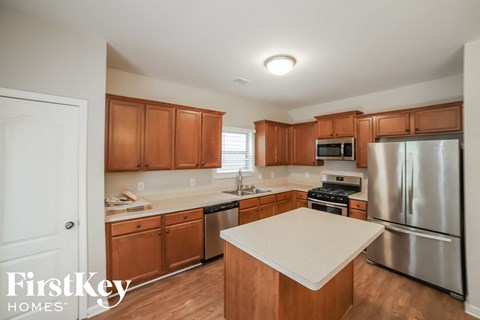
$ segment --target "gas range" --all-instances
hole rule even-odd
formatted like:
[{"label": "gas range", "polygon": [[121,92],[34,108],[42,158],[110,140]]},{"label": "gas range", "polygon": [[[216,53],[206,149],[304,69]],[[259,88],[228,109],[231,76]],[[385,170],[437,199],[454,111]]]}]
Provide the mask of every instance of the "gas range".
[{"label": "gas range", "polygon": [[312,189],[308,191],[308,200],[311,202],[325,201],[326,202],[342,204],[344,206],[348,205],[349,198],[347,197],[350,195],[361,191],[361,178],[359,177],[346,176],[324,174],[322,177],[322,187]]},{"label": "gas range", "polygon": [[315,188],[308,191],[308,198],[319,200],[323,200],[333,202],[344,203],[348,204],[348,196],[355,193],[360,191],[345,190],[334,188],[318,187],[320,188]]}]

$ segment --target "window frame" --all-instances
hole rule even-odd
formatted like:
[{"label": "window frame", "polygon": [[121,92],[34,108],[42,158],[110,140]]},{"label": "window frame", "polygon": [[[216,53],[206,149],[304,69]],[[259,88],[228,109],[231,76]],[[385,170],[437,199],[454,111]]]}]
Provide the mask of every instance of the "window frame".
[{"label": "window frame", "polygon": [[[242,170],[242,176],[255,176],[255,130],[246,128],[237,127],[223,126],[222,131],[222,136],[224,132],[237,133],[249,134],[251,141],[246,142],[251,145],[251,169],[247,170]],[[221,171],[220,172],[221,168],[216,168],[218,169],[213,170],[213,175],[214,179],[220,179],[233,178],[238,176],[238,171]],[[222,160],[223,158],[223,148],[222,146]],[[247,152],[247,157],[249,155]]]}]

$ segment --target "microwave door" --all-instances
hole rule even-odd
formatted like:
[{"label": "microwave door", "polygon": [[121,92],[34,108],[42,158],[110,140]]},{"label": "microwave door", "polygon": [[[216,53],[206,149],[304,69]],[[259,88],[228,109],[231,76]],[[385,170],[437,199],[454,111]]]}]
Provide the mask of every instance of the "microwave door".
[{"label": "microwave door", "polygon": [[316,146],[317,150],[316,155],[318,160],[342,160],[343,158],[342,152],[343,144],[341,143],[317,143]]}]

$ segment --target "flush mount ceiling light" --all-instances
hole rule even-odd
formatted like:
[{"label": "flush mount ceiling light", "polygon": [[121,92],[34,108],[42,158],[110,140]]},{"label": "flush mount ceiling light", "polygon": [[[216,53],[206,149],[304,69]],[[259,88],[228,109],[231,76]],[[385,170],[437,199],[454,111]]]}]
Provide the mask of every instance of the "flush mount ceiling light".
[{"label": "flush mount ceiling light", "polygon": [[288,55],[275,55],[265,60],[265,66],[270,73],[277,75],[283,75],[291,71],[297,60],[293,57]]}]

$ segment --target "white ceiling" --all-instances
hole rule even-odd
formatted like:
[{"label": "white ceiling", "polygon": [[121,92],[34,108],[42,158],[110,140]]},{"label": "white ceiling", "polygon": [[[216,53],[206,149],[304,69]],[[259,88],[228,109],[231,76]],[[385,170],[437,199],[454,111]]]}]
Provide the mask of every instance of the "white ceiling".
[{"label": "white ceiling", "polygon": [[[344,0],[237,0],[129,0],[0,0],[4,5],[60,26],[105,39],[108,44],[108,66],[114,68],[217,92],[275,104],[287,108],[295,108],[388,89],[462,73],[463,43],[480,38],[480,0],[364,0],[360,1]],[[296,56],[297,64],[291,73],[280,77],[269,74],[263,66],[264,59],[281,52]],[[250,80],[250,84],[240,85],[231,81],[238,77]]]}]

